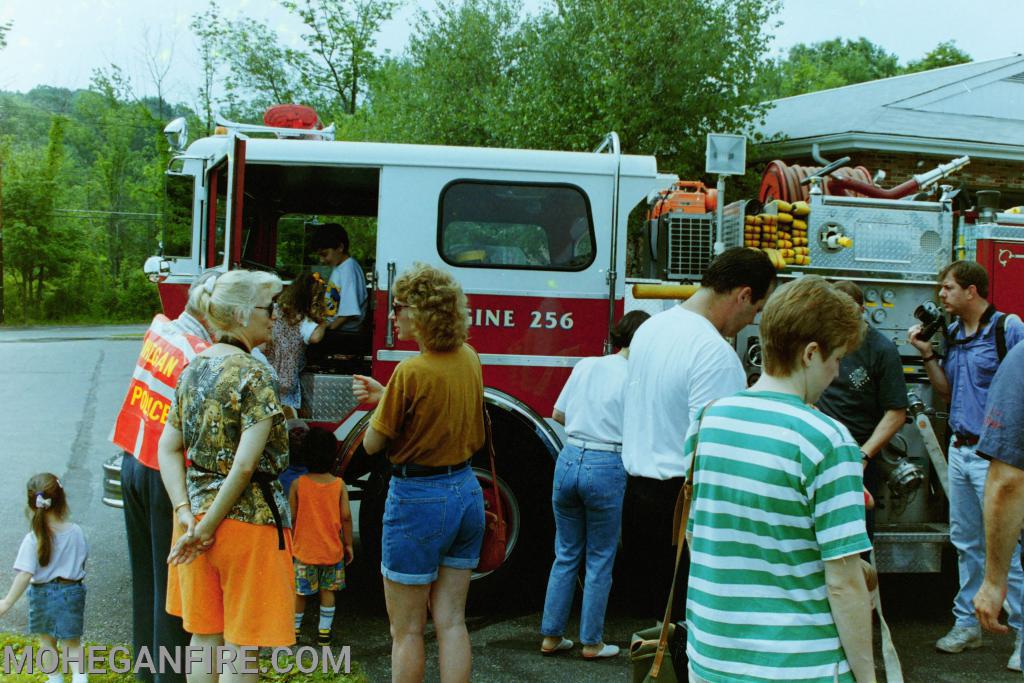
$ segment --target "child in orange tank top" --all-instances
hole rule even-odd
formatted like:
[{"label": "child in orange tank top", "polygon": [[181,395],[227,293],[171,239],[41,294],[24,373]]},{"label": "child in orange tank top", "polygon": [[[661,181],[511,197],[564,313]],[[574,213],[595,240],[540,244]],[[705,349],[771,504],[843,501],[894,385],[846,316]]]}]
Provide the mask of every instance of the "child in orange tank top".
[{"label": "child in orange tank top", "polygon": [[320,606],[317,643],[321,645],[329,645],[335,609],[335,591],[345,587],[345,565],[353,560],[352,523],[348,496],[343,479],[331,475],[336,461],[337,441],[331,432],[314,426],[305,436],[302,446],[309,472],[296,479],[290,487],[289,502],[293,515],[293,558],[296,591],[294,624],[297,639],[300,634],[307,596],[319,595]]}]

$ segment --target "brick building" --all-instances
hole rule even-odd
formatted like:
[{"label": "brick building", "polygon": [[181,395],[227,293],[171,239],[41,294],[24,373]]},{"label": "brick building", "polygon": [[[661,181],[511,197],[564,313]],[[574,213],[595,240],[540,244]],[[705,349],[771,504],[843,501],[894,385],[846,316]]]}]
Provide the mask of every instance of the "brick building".
[{"label": "brick building", "polygon": [[829,160],[850,155],[852,166],[864,166],[872,173],[879,169],[887,172],[882,187],[891,187],[960,155],[969,155],[972,163],[953,176],[970,190],[994,189],[1002,191],[1001,208],[1024,205],[1024,54],[954,66],[775,100],[759,132],[776,141],[752,147],[749,154],[753,162],[767,162],[773,159],[808,166],[821,166],[812,158],[812,147],[816,142],[822,156]]}]

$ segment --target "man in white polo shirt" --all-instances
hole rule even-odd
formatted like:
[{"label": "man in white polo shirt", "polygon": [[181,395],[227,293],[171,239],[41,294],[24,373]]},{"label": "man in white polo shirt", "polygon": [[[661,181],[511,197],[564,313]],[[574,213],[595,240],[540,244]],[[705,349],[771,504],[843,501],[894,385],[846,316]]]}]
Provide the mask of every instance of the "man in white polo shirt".
[{"label": "man in white polo shirt", "polygon": [[[741,247],[728,250],[713,260],[702,278],[702,287],[692,298],[656,315],[639,327],[632,341],[626,389],[622,457],[628,476],[623,512],[623,567],[637,616],[661,616],[670,586],[675,557],[672,539],[673,508],[686,474],[683,467],[684,439],[691,420],[703,406],[712,400],[739,392],[746,387],[745,375],[737,354],[725,337],[732,337],[755,319],[774,287],[777,273],[765,252]],[[684,595],[688,555],[681,565],[677,595]],[[682,615],[683,600],[672,611]]]}]

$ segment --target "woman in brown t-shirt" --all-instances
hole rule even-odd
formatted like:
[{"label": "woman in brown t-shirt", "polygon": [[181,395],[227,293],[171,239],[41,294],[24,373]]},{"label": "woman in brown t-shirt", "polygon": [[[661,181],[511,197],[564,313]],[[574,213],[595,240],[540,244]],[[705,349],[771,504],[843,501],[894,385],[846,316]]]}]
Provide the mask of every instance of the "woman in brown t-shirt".
[{"label": "woman in brown t-shirt", "polygon": [[471,573],[478,563],[484,528],[483,494],[468,461],[484,444],[482,371],[476,352],[465,343],[467,336],[466,298],[451,274],[420,263],[396,279],[390,316],[401,340],[416,340],[422,353],[399,363],[386,388],[371,378],[356,375],[353,389],[360,401],[378,404],[364,438],[364,448],[372,454],[386,449],[393,470],[384,512],[381,568],[393,638],[392,673],[394,681],[422,681],[424,666],[423,632],[429,604],[439,643],[441,678],[445,683],[469,681],[472,654],[465,622],[465,606]]}]

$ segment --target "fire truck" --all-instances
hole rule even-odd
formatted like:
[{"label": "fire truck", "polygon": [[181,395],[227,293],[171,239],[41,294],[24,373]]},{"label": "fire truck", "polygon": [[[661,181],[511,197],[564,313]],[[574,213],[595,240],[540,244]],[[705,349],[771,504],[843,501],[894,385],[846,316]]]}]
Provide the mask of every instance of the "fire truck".
[{"label": "fire truck", "polygon": [[[497,456],[498,486],[509,526],[508,559],[498,571],[478,579],[484,592],[544,574],[550,565],[554,529],[550,506],[552,469],[565,436],[561,426],[550,418],[554,402],[577,360],[605,352],[610,325],[624,313],[624,268],[629,210],[677,178],[658,172],[654,157],[622,154],[617,135],[609,134],[592,153],[451,147],[335,141],[331,131],[304,120],[269,126],[220,121],[220,132],[184,145],[183,121],[170,125],[167,132],[178,152],[169,166],[170,181],[187,187],[177,210],[191,227],[186,253],[151,257],[145,268],[158,287],[164,313],[173,318],[183,309],[189,284],[205,269],[271,269],[287,280],[317,261],[306,245],[315,221],[372,227],[376,238],[370,253],[353,252],[366,271],[370,303],[367,353],[302,375],[303,414],[309,422],[329,427],[338,439],[339,469],[358,505],[358,526],[364,558],[378,557],[384,497],[389,474],[384,457],[367,455],[360,445],[371,411],[355,401],[351,388],[353,374],[371,375],[385,384],[400,361],[417,353],[415,343],[399,341],[388,320],[392,285],[398,274],[419,261],[451,270],[467,293],[470,342],[480,355]],[[117,464],[107,463],[105,502],[118,504]],[[481,480],[490,480],[486,454],[477,454],[473,464]]]},{"label": "fire truck", "polygon": [[[967,256],[1024,270],[1024,217],[988,212],[957,214],[950,189],[934,200],[863,196],[878,190],[869,178],[838,166],[796,171],[770,167],[783,182],[772,184],[767,172],[761,198],[727,205],[720,225],[713,219],[718,197],[701,185],[658,171],[654,157],[622,154],[617,134],[611,132],[591,153],[454,147],[336,141],[309,111],[282,117],[279,112],[260,125],[220,121],[217,133],[188,144],[183,119],[165,129],[176,153],[167,174],[183,191],[177,207],[190,236],[185,247],[149,258],[145,270],[158,285],[164,313],[173,318],[183,309],[189,284],[205,269],[268,269],[288,280],[316,261],[306,245],[309,231],[319,220],[370,226],[374,242],[366,254],[353,249],[367,273],[370,307],[366,353],[302,374],[303,417],[333,430],[338,442],[338,469],[356,502],[362,553],[372,563],[377,556],[388,470],[381,457],[369,457],[360,446],[371,412],[351,395],[352,374],[366,374],[386,383],[398,362],[417,353],[415,346],[397,339],[387,319],[395,276],[418,261],[449,269],[462,284],[469,302],[470,341],[482,358],[486,406],[493,423],[499,491],[509,525],[508,561],[493,573],[477,577],[476,593],[509,593],[510,586],[540,585],[552,557],[551,475],[565,432],[548,415],[575,362],[607,352],[609,327],[628,309],[662,310],[691,293],[703,270],[723,248],[748,244],[757,219],[778,225],[787,203],[805,202],[806,260],[788,259],[781,248],[769,247],[787,279],[809,273],[853,279],[864,288],[869,321],[900,345],[908,381],[915,392],[914,417],[882,455],[891,484],[879,501],[878,563],[883,571],[939,571],[937,552],[947,540],[940,406],[934,405],[920,361],[902,341],[918,306],[935,300],[935,273],[954,256]],[[735,338],[736,349],[752,382],[761,370],[756,321]],[[627,223],[643,224],[642,267],[626,282]],[[106,463],[105,503],[119,505],[118,463]],[[967,162],[960,160],[918,180],[913,191],[920,191]],[[1012,274],[993,273],[994,301],[1006,311],[1019,304],[1000,298],[998,285]],[[477,454],[472,463],[481,482],[491,479],[484,454]]]},{"label": "fire truck", "polygon": [[[876,501],[875,549],[879,572],[929,573],[941,571],[943,549],[948,543],[947,408],[934,397],[918,352],[905,341],[908,328],[925,319],[942,319],[936,300],[936,274],[953,259],[977,259],[990,274],[990,301],[1002,312],[1023,314],[1024,302],[1019,296],[1024,278],[1024,214],[998,211],[999,192],[980,191],[974,207],[955,184],[939,184],[971,161],[965,155],[887,190],[876,184],[885,174],[871,174],[866,168],[846,166],[849,157],[821,167],[804,167],[773,161],[765,169],[758,199],[736,201],[725,206],[720,227],[709,210],[701,215],[692,209],[660,211],[658,201],[673,202],[676,192],[687,197],[679,206],[694,207],[691,186],[663,191],[652,203],[650,234],[660,247],[649,254],[654,275],[662,282],[692,283],[711,257],[711,249],[742,245],[765,249],[782,269],[783,281],[807,274],[855,281],[864,292],[866,321],[894,341],[899,350],[909,391],[908,421],[877,458],[884,484]],[[736,335],[735,346],[751,384],[761,375],[761,348],[756,321]],[[684,283],[673,291],[683,297],[690,291]],[[663,285],[644,288],[654,297]],[[939,345],[941,333],[932,340]]]}]

